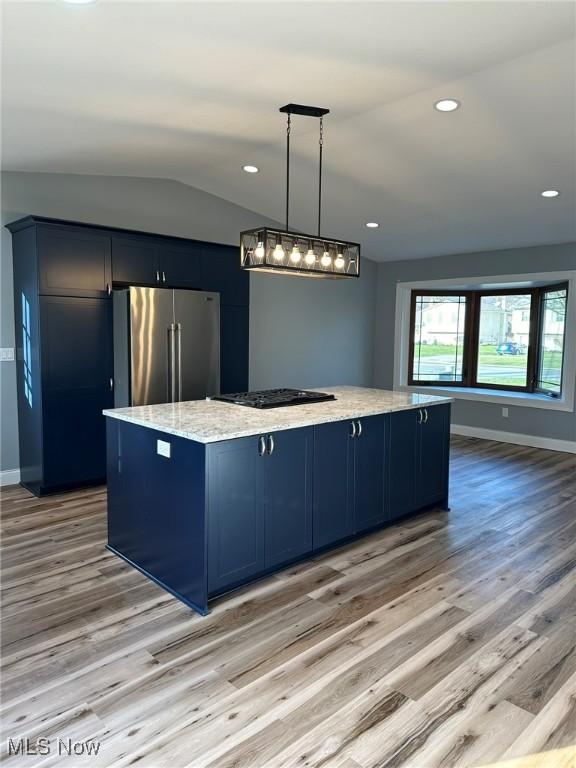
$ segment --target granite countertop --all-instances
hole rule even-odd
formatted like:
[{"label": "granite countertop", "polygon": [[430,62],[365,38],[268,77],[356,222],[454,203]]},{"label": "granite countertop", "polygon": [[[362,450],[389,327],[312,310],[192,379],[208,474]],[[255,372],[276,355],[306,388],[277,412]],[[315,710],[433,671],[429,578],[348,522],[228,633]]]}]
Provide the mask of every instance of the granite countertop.
[{"label": "granite countertop", "polygon": [[319,391],[333,393],[337,399],[333,401],[261,410],[218,401],[204,400],[104,410],[104,415],[206,444],[219,441],[323,423],[352,419],[451,402],[452,398],[365,388],[344,386],[323,388]]}]

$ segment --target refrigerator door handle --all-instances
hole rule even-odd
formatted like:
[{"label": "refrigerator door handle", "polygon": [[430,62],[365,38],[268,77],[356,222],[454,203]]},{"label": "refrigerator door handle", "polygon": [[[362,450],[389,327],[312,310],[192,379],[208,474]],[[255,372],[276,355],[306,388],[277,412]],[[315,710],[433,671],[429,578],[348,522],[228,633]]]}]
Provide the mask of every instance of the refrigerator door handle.
[{"label": "refrigerator door handle", "polygon": [[176,353],[175,324],[171,323],[168,327],[168,391],[169,402],[176,402]]},{"label": "refrigerator door handle", "polygon": [[177,401],[182,402],[182,327],[181,323],[176,323],[175,330],[176,341],[177,369],[176,379],[177,385]]}]

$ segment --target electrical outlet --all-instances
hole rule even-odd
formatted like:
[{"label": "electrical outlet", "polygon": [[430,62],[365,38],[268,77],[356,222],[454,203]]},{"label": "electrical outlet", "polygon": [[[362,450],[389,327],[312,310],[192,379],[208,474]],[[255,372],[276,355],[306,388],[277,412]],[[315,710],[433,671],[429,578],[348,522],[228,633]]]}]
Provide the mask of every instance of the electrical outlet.
[{"label": "electrical outlet", "polygon": [[169,442],[161,440],[157,440],[157,454],[166,458],[170,458],[171,454],[171,445]]},{"label": "electrical outlet", "polygon": [[503,407],[502,410],[502,415],[504,418],[508,418],[508,407]]},{"label": "electrical outlet", "polygon": [[0,348],[0,361],[10,362],[14,361],[14,348]]}]

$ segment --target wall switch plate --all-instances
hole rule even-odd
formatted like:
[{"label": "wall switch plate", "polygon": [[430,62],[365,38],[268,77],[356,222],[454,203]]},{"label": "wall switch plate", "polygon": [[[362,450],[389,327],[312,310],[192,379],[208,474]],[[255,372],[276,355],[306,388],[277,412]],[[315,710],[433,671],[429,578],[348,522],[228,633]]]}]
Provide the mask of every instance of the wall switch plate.
[{"label": "wall switch plate", "polygon": [[502,410],[502,415],[504,418],[508,418],[508,407],[503,407]]},{"label": "wall switch plate", "polygon": [[157,440],[157,454],[164,457],[169,458],[171,457],[171,445],[169,442],[161,440]]},{"label": "wall switch plate", "polygon": [[14,348],[0,348],[0,361],[14,361],[15,357],[14,356]]}]

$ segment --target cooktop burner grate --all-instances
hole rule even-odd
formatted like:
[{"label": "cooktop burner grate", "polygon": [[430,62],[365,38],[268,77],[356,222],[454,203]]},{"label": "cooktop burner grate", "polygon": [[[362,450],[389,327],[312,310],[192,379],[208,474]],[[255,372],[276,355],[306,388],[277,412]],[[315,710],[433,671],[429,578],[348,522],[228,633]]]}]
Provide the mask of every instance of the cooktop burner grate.
[{"label": "cooktop burner grate", "polygon": [[275,389],[259,391],[238,393],[218,396],[211,399],[226,402],[254,408],[263,409],[329,401],[336,399],[334,395],[327,393],[294,389],[279,388]]}]

